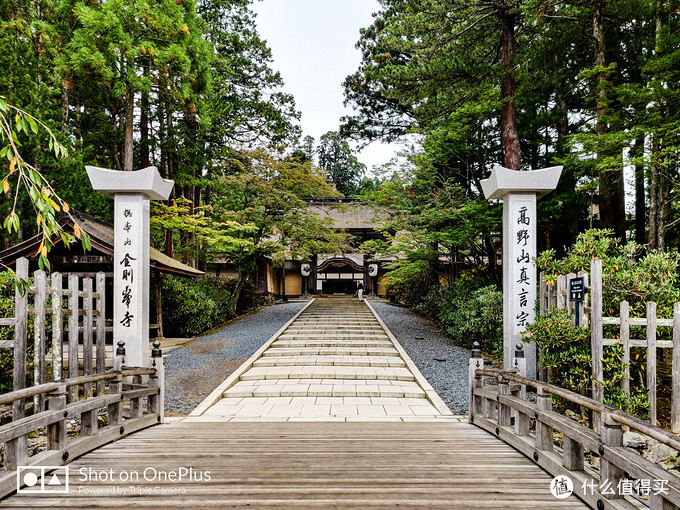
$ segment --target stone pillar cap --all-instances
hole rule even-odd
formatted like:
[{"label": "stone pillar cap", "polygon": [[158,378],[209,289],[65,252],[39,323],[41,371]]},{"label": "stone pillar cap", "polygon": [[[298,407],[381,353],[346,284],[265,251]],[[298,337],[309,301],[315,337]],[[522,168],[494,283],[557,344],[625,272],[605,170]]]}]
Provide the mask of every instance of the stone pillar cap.
[{"label": "stone pillar cap", "polygon": [[174,181],[162,178],[154,165],[140,170],[127,172],[107,169],[91,166],[86,166],[87,173],[94,190],[98,191],[107,196],[112,197],[116,194],[140,194],[151,200],[167,200],[172,192]]},{"label": "stone pillar cap", "polygon": [[528,171],[520,171],[508,169],[497,164],[493,168],[489,178],[481,181],[482,190],[487,199],[502,199],[507,193],[536,193],[538,198],[545,196],[556,188],[563,168],[563,166],[556,166],[543,169]]}]

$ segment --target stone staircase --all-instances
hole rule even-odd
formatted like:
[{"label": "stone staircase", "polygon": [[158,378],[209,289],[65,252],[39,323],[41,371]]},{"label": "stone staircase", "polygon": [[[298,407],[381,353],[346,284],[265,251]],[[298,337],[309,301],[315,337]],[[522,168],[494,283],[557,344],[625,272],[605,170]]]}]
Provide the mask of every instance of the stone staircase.
[{"label": "stone staircase", "polygon": [[308,307],[255,358],[222,393],[222,398],[204,412],[202,416],[273,419],[277,418],[302,419],[324,418],[341,420],[382,417],[389,419],[447,416],[445,406],[439,400],[437,407],[431,402],[433,391],[411,363],[407,363],[403,353],[365,303],[348,299],[317,299]]}]

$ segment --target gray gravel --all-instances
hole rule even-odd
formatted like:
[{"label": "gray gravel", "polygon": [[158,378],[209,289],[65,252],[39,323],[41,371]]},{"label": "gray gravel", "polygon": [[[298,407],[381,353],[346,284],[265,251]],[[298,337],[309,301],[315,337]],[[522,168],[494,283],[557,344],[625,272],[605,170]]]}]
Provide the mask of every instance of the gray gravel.
[{"label": "gray gravel", "polygon": [[[454,414],[467,414],[468,369],[469,350],[460,346],[441,332],[435,324],[405,308],[382,301],[371,301],[372,306],[406,351],[421,372]],[[435,361],[436,358],[445,361]]]},{"label": "gray gravel", "polygon": [[244,317],[213,333],[196,338],[191,342],[170,352],[165,359],[166,377],[165,409],[171,413],[188,414],[237,368],[254,353],[275,333],[304,306],[307,302],[289,302],[268,307],[259,312]]}]

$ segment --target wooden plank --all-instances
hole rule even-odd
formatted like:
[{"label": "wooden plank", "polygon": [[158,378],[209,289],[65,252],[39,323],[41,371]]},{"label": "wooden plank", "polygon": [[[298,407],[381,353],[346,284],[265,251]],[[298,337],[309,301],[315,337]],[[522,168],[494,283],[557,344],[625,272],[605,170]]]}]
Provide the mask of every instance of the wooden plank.
[{"label": "wooden plank", "polygon": [[[5,341],[0,341],[0,348],[14,348],[14,341],[12,340],[3,340]],[[14,322],[14,319],[11,320]]]},{"label": "wooden plank", "polygon": [[[71,313],[68,317],[68,378],[74,378],[78,376],[78,324],[79,318],[77,312],[79,308],[79,300],[78,293],[79,281],[77,276],[70,274],[68,278],[68,287],[69,291],[68,300],[68,307]],[[78,393],[78,387],[69,387],[68,398],[69,402],[77,401]]]},{"label": "wooden plank", "polygon": [[[82,298],[84,312],[83,321],[83,375],[92,375],[93,371],[93,315],[92,278],[85,278],[82,282],[83,291]],[[88,436],[95,434],[98,427],[97,419],[97,415],[95,411],[86,411],[81,418],[81,435]],[[83,396],[90,399],[94,394],[94,387],[92,383],[85,383],[83,386]]]},{"label": "wooden plank", "polygon": [[672,387],[671,410],[671,422],[670,427],[672,432],[676,434],[680,434],[680,303],[674,303],[674,316],[673,343],[672,366]]},{"label": "wooden plank", "polygon": [[15,322],[15,318],[13,317],[9,318],[0,318],[0,326],[14,326]]},{"label": "wooden plank", "polygon": [[[26,388],[26,361],[27,339],[27,318],[28,294],[20,292],[20,288],[15,287],[15,316],[16,320],[14,332],[14,355],[13,378],[13,391],[20,390]],[[22,465],[26,462],[28,454],[27,449],[27,436],[15,439],[5,444],[5,466],[7,470],[13,470],[18,465]],[[16,260],[16,276],[23,281],[28,282],[28,260],[22,257]],[[18,420],[24,418],[25,404],[23,400],[13,401],[13,420]]]},{"label": "wooden plank", "polygon": [[[34,384],[39,385],[45,383],[45,367],[46,333],[45,322],[47,281],[45,273],[40,270],[34,272],[34,282],[36,290],[34,301],[35,316],[34,323]],[[45,400],[43,394],[39,394],[34,397],[34,409],[39,413],[45,409]]]},{"label": "wooden plank", "polygon": [[[603,402],[603,366],[602,361],[603,351],[602,292],[602,261],[594,258],[591,262],[591,339],[592,373],[593,380],[592,387],[592,391],[593,399],[601,403]],[[600,418],[599,413],[593,411],[593,429],[598,433],[600,428]]]},{"label": "wooden plank", "polygon": [[0,427],[0,441],[7,441],[11,438],[28,433],[61,420],[66,417],[72,418],[82,413],[97,409],[114,403],[120,401],[120,395],[104,395],[102,396],[80,401],[66,405],[63,409],[44,411],[7,424]]},{"label": "wooden plank", "polygon": [[30,504],[46,508],[107,508],[113,505],[164,508],[232,508],[236,507],[321,508],[470,508],[494,506],[500,508],[586,508],[575,496],[560,502],[549,491],[550,476],[521,454],[480,429],[467,424],[413,423],[201,423],[193,422],[154,427],[101,448],[70,464],[71,473],[79,473],[80,467],[97,471],[112,469],[116,475],[122,471],[142,471],[150,466],[166,471],[176,470],[181,466],[193,466],[194,471],[210,470],[210,483],[198,481],[167,482],[134,482],[147,488],[186,487],[186,494],[119,494],[107,496],[88,494],[79,487],[107,490],[122,484],[106,481],[81,483],[78,476],[71,476],[71,490],[68,496],[12,497],[6,500],[8,505]]},{"label": "wooden plank", "polygon": [[567,308],[567,304],[568,302],[566,294],[567,294],[567,284],[565,275],[560,275],[557,277],[556,294],[556,305],[558,309],[563,309]]},{"label": "wooden plank", "polygon": [[53,380],[58,380],[62,379],[63,363],[63,302],[63,278],[61,273],[56,272],[51,274],[52,300],[52,356]]},{"label": "wooden plank", "polygon": [[[96,284],[97,296],[95,307],[97,312],[96,325],[96,373],[104,373],[106,370],[105,362],[106,356],[105,346],[106,326],[106,322],[105,313],[106,309],[105,292],[105,274],[101,272],[96,275]],[[104,394],[105,388],[104,381],[97,383],[97,395]]]},{"label": "wooden plank", "polygon": [[623,376],[621,382],[621,387],[628,399],[630,396],[630,336],[629,313],[629,303],[623,300],[620,304],[620,339],[623,346],[623,357],[622,361],[624,365],[623,370]]},{"label": "wooden plank", "polygon": [[648,302],[646,307],[647,323],[647,378],[648,396],[650,404],[650,423],[657,426],[657,403],[656,380],[657,376],[656,341],[657,330],[656,323],[656,314],[657,306],[655,302]]}]

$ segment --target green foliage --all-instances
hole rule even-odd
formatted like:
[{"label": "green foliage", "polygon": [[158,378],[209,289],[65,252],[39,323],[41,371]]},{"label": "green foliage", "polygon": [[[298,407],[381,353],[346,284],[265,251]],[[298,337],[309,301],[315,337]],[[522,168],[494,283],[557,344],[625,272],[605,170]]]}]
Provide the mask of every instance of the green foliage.
[{"label": "green foliage", "polygon": [[230,286],[225,280],[207,276],[196,280],[192,279],[163,275],[162,280],[162,301],[164,313],[164,327],[166,336],[185,337],[195,336],[220,325],[233,317],[230,311],[235,308]]},{"label": "green foliage", "polygon": [[590,330],[582,327],[576,328],[572,326],[570,316],[567,310],[554,309],[545,315],[536,317],[534,323],[528,325],[524,337],[528,341],[535,341],[540,353],[539,361],[541,366],[550,370],[551,383],[569,390],[581,393],[587,392],[591,377],[590,334]]},{"label": "green foliage", "polygon": [[[533,323],[528,325],[523,338],[527,341],[535,341],[540,354],[539,361],[541,366],[549,370],[551,384],[585,395],[590,396],[592,379],[591,372],[591,332],[589,328],[572,326],[570,314],[566,309],[554,308],[542,316],[538,316]],[[620,386],[623,375],[630,368],[623,363],[623,345],[604,346],[603,359],[603,367],[604,379],[602,383],[604,391],[604,402],[608,405],[618,408],[645,419],[649,409],[649,403],[644,389],[632,386],[629,398]]]},{"label": "green foliage", "polygon": [[503,330],[502,315],[503,301],[502,292],[494,285],[475,288],[480,282],[466,282],[464,280],[444,292],[439,318],[444,331],[466,347],[471,348],[475,341],[479,342],[482,349],[498,357],[502,357],[503,341]]},{"label": "green foliage", "polygon": [[[41,128],[49,135],[49,149],[58,158],[66,155],[66,149],[60,144],[47,126],[31,115],[19,108],[8,103],[4,97],[0,96],[0,160],[9,161],[8,173],[2,179],[2,193],[7,194],[13,186],[14,203],[3,224],[4,229],[10,234],[19,232],[21,222],[17,210],[17,199],[23,192],[29,197],[42,238],[39,250],[39,264],[41,269],[49,268],[47,254],[53,243],[53,236],[60,236],[66,246],[76,240],[72,235],[64,231],[57,222],[57,214],[62,212],[69,214],[69,205],[55,194],[54,189],[37,168],[26,161],[21,152],[21,134],[31,137],[38,135]],[[74,218],[75,236],[81,239],[85,250],[91,249],[88,235],[82,232]]]},{"label": "green foliage", "polygon": [[339,133],[333,131],[329,131],[320,137],[320,142],[317,150],[319,166],[325,171],[328,182],[335,186],[338,192],[348,197],[354,196],[359,190],[362,184],[362,178],[365,172],[365,165],[359,162],[346,140],[342,139]]},{"label": "green foliage", "polygon": [[545,279],[550,284],[554,283],[557,275],[590,270],[590,263],[593,258],[600,258],[603,262],[603,306],[604,314],[610,316],[618,315],[619,303],[624,300],[629,301],[631,317],[645,317],[646,302],[651,301],[657,302],[657,309],[659,316],[672,317],[673,303],[680,300],[680,283],[678,271],[680,262],[680,255],[676,252],[661,252],[653,250],[644,251],[642,247],[632,243],[621,245],[609,230],[593,229],[580,233],[576,242],[564,258],[557,259],[554,250],[543,251],[536,259],[537,267],[546,273]]}]

